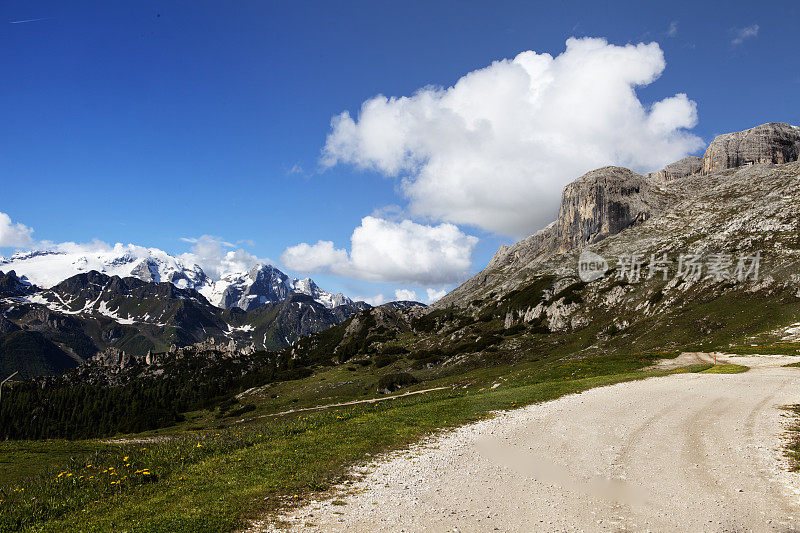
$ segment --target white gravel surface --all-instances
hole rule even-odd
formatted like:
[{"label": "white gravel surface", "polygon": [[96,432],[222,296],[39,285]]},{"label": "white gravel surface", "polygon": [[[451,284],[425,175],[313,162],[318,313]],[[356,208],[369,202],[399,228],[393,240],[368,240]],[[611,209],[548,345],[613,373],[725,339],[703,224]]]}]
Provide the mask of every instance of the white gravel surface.
[{"label": "white gravel surface", "polygon": [[[291,530],[304,531],[684,531],[800,531],[800,475],[789,473],[781,444],[790,417],[779,407],[800,402],[800,368],[780,367],[799,358],[781,357],[735,357],[729,361],[753,367],[749,372],[731,375],[685,374],[614,385],[507,412],[488,420],[459,428],[360,468],[361,479],[323,501],[314,501],[281,517]],[[255,524],[253,528],[275,530],[275,525]]]}]

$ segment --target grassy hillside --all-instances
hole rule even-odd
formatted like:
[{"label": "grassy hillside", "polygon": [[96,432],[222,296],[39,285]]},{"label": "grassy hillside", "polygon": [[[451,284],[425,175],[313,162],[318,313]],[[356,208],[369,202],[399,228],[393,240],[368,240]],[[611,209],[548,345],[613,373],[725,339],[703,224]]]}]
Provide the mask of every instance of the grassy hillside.
[{"label": "grassy hillside", "polygon": [[[87,441],[7,442],[0,444],[0,476],[1,482],[0,532],[34,528],[38,531],[105,531],[113,529],[174,532],[231,531],[270,510],[300,501],[342,479],[348,465],[372,454],[411,443],[423,435],[491,415],[492,411],[509,409],[602,385],[665,374],[644,370],[658,355],[645,354],[614,357],[589,362],[554,360],[482,369],[424,384],[449,385],[447,389],[382,402],[265,417],[289,405],[301,406],[313,404],[331,375],[316,375],[295,383],[293,387],[248,397],[256,408],[243,417],[220,418],[218,412],[193,412],[179,428],[157,431],[113,442]],[[358,388],[336,392],[326,389],[326,400],[343,401],[361,396]],[[348,371],[353,381],[374,379],[369,370],[358,368]],[[681,370],[702,371],[707,365]]]},{"label": "grassy hillside", "polygon": [[24,378],[34,376],[60,373],[67,369],[77,366],[78,362],[52,342],[47,339],[39,332],[18,330],[0,337],[0,374],[4,377],[15,371],[19,371],[19,377]]}]

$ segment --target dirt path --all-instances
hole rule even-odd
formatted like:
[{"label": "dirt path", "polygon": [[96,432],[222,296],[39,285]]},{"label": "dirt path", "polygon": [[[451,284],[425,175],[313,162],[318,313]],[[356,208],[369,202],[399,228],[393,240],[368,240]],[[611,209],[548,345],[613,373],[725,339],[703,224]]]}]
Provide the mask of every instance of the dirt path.
[{"label": "dirt path", "polygon": [[[298,408],[270,414],[262,415],[246,420],[248,421],[252,420],[301,412],[314,411],[333,408],[364,404],[374,403],[402,398],[415,395],[452,388],[445,386],[407,392],[400,394],[376,398],[328,404],[303,408]],[[244,422],[244,419],[239,422]]]},{"label": "dirt path", "polygon": [[734,375],[686,374],[626,383],[597,389],[502,414],[493,419],[460,428],[407,451],[367,466],[362,480],[328,501],[313,502],[285,517],[299,531],[624,531],[800,531],[800,475],[787,473],[781,447],[787,420],[780,406],[800,402],[800,369],[780,367],[799,358],[737,357],[729,361],[753,367],[749,372]]}]

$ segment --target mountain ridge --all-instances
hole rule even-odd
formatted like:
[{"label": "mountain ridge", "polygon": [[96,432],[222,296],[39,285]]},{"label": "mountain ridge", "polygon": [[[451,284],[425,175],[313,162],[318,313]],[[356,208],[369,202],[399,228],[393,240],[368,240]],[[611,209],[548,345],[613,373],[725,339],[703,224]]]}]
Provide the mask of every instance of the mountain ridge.
[{"label": "mountain ridge", "polygon": [[[442,309],[451,305],[464,306],[474,299],[481,297],[481,292],[494,284],[486,282],[511,268],[519,270],[529,269],[556,255],[580,249],[637,225],[675,205],[676,199],[675,193],[687,178],[695,177],[694,190],[703,191],[703,176],[709,175],[706,169],[714,168],[713,175],[752,166],[778,165],[796,161],[800,155],[800,127],[784,123],[766,123],[749,129],[717,136],[708,146],[702,158],[685,158],[665,166],[662,170],[641,175],[622,167],[601,167],[579,177],[564,188],[558,218],[543,229],[509,246],[501,246],[484,269],[432,305],[432,309]],[[515,275],[503,283],[511,287]]]},{"label": "mountain ridge", "polygon": [[221,308],[238,307],[249,310],[259,305],[276,302],[287,297],[291,293],[300,293],[309,295],[328,308],[355,303],[342,293],[331,293],[323,290],[310,278],[301,279],[291,278],[270,264],[258,264],[245,271],[233,271],[222,274],[219,279],[211,279],[199,265],[171,255],[159,249],[118,244],[110,249],[91,251],[82,249],[75,251],[41,250],[18,252],[9,257],[0,257],[0,269],[14,270],[21,279],[44,288],[51,288],[66,279],[83,272],[94,271],[122,277],[134,277],[146,282],[168,282],[182,289],[195,289],[206,297],[213,305]]}]

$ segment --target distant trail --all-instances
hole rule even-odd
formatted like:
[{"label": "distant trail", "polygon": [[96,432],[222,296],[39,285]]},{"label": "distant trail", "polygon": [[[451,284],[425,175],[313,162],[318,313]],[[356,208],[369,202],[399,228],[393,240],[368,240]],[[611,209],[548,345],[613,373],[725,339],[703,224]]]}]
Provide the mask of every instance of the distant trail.
[{"label": "distant trail", "polygon": [[[800,475],[788,472],[781,442],[789,420],[779,407],[800,402],[800,369],[781,367],[799,357],[720,357],[720,361],[748,365],[752,370],[739,374],[682,374],[624,383],[590,390],[513,411],[445,433],[411,449],[368,465],[361,480],[330,495],[330,499],[290,511],[285,518],[296,530],[311,531],[545,531],[669,531],[673,532],[800,531]],[[706,361],[709,356],[697,354],[683,358],[692,361]]]},{"label": "distant trail", "polygon": [[319,410],[368,403],[375,403],[388,400],[392,400],[409,396],[421,394],[434,391],[452,388],[447,386],[442,387],[438,387],[408,392],[396,395],[370,399],[350,401],[346,402],[329,404],[304,408],[299,408],[270,414],[262,415],[245,420],[248,421],[257,419],[278,416],[295,413]]}]

